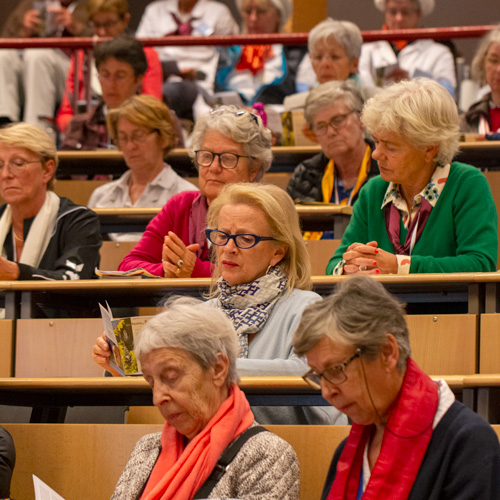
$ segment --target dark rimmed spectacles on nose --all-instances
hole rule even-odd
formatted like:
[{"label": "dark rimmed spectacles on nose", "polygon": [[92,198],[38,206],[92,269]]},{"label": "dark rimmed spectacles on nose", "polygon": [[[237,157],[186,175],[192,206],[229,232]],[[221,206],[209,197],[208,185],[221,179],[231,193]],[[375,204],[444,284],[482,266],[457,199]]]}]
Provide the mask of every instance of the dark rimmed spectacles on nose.
[{"label": "dark rimmed spectacles on nose", "polygon": [[345,382],[348,378],[345,372],[346,367],[353,361],[361,355],[361,349],[358,348],[353,356],[352,356],[342,363],[340,364],[328,367],[321,373],[317,373],[313,370],[311,370],[301,377],[309,384],[309,385],[316,389],[321,389],[321,380],[322,378],[331,384],[335,385],[339,385]]},{"label": "dark rimmed spectacles on nose", "polygon": [[226,246],[230,240],[233,240],[236,246],[241,249],[249,249],[257,245],[261,241],[271,241],[276,239],[273,237],[260,236],[252,234],[238,234],[234,235],[215,229],[206,229],[205,233],[208,240],[215,245],[220,246]]},{"label": "dark rimmed spectacles on nose", "polygon": [[319,122],[313,125],[312,129],[316,136],[322,136],[326,134],[329,127],[336,131],[340,129],[343,125],[350,114],[355,113],[352,110],[345,114],[334,115],[328,122]]},{"label": "dark rimmed spectacles on nose", "polygon": [[218,158],[220,166],[225,169],[234,169],[238,164],[240,158],[251,158],[248,156],[240,155],[233,153],[216,153],[206,150],[199,150],[195,152],[195,157],[197,162],[199,166],[204,167],[210,167],[212,164],[216,155]]}]

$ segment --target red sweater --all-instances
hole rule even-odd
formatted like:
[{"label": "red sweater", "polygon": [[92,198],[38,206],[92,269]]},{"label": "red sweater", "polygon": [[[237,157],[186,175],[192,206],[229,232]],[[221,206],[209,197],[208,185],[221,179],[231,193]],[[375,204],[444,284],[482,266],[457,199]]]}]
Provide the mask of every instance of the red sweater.
[{"label": "red sweater", "polygon": [[[162,101],[163,97],[162,91],[163,77],[162,66],[157,53],[155,49],[151,47],[144,47],[144,52],[146,56],[148,67],[143,79],[142,94],[148,94]],[[66,85],[61,105],[56,116],[56,121],[58,129],[64,133],[74,114],[71,103],[71,96],[73,95],[75,83],[75,58],[73,54],[70,61],[70,66],[66,81]],[[85,99],[85,93],[83,73],[84,50],[78,50],[78,99]]]},{"label": "red sweater", "polygon": [[[190,216],[193,204],[200,195],[199,191],[184,191],[170,198],[157,215],[148,225],[141,239],[119,265],[119,270],[123,271],[141,267],[156,276],[164,276],[161,260],[164,240],[169,231],[173,231],[187,246],[196,242],[190,241],[189,230]],[[210,277],[212,273],[212,266],[208,259],[208,248],[205,244],[201,251],[201,258],[197,258],[192,277]]]}]

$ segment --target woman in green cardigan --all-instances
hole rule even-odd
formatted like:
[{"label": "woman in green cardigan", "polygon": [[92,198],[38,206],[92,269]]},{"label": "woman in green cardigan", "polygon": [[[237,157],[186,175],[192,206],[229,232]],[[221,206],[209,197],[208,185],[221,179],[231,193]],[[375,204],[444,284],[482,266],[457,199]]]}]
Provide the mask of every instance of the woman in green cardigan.
[{"label": "woman in green cardigan", "polygon": [[469,165],[451,161],[458,150],[459,119],[455,102],[443,87],[430,79],[423,78],[391,85],[368,101],[363,111],[362,120],[366,128],[373,136],[376,148],[372,155],[378,162],[380,175],[370,180],[362,189],[353,210],[353,215],[339,247],[327,266],[327,274],[391,274],[462,272],[487,272],[496,270],[498,241],[496,208],[487,180],[479,170]]}]

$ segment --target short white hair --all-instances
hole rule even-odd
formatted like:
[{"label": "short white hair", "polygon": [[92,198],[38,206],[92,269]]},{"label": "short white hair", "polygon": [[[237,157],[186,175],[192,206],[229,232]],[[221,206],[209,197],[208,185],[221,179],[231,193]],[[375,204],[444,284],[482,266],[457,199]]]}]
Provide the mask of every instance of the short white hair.
[{"label": "short white hair", "polygon": [[341,46],[350,60],[357,58],[360,56],[363,39],[359,28],[353,23],[349,21],[343,21],[335,20],[330,17],[319,23],[309,32],[308,41],[308,50],[311,55],[314,55],[318,43],[323,42],[328,45],[328,40],[333,39]]},{"label": "short white hair", "polygon": [[182,349],[199,364],[202,369],[206,370],[215,365],[218,359],[219,353],[228,358],[229,362],[229,368],[226,383],[228,387],[234,383],[238,383],[239,379],[236,368],[236,359],[239,353],[239,343],[232,322],[220,309],[214,308],[197,299],[188,297],[173,297],[165,303],[166,310],[149,320],[141,331],[135,347],[135,353],[138,358],[143,358],[155,349],[168,348]]},{"label": "short white hair", "polygon": [[459,147],[459,121],[456,103],[446,89],[436,81],[426,78],[418,78],[411,81],[403,81],[387,87],[368,100],[364,107],[361,119],[367,131],[372,135],[382,131],[402,135],[416,148],[439,144],[439,149],[435,159],[440,164],[446,164],[451,162]]}]

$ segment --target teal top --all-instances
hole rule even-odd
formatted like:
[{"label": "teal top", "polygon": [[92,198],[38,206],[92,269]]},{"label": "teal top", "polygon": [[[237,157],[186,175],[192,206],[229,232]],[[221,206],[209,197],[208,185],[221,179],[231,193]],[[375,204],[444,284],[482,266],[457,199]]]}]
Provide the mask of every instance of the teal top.
[{"label": "teal top", "polygon": [[[411,254],[410,273],[492,272],[496,270],[498,240],[496,208],[488,182],[482,173],[475,167],[454,161],[451,165],[449,176],[438,200],[432,211],[420,238],[416,243]],[[373,178],[363,187],[353,208],[353,214],[339,246],[327,265],[326,274],[332,274],[336,266],[349,245],[355,242],[365,243],[376,240],[379,248],[394,253],[394,248],[390,241],[386,231],[384,211],[382,205],[389,183],[378,176]],[[404,243],[407,233],[401,220],[400,243]]]}]

